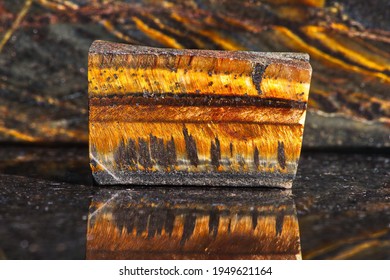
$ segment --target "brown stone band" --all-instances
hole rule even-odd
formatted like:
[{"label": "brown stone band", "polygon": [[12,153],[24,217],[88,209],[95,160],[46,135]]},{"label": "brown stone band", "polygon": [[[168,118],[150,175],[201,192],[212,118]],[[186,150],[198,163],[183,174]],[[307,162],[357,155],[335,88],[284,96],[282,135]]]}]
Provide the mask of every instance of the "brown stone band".
[{"label": "brown stone band", "polygon": [[101,97],[92,97],[89,101],[91,106],[108,106],[113,104],[120,105],[153,105],[176,106],[209,106],[214,107],[235,106],[239,107],[244,106],[281,108],[305,110],[307,106],[307,103],[302,101],[291,100],[276,98],[262,98],[250,96],[245,96],[239,95],[235,96],[229,95],[224,96],[220,95],[204,94],[200,95],[196,93],[175,94],[167,92],[169,93],[158,94],[140,93],[129,93],[125,95],[113,95]]}]

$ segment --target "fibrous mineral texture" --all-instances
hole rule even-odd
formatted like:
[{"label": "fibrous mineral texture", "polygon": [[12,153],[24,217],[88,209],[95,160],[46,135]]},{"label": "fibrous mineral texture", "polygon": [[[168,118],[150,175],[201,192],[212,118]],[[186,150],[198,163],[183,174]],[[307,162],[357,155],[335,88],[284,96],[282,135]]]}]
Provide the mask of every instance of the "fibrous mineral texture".
[{"label": "fibrous mineral texture", "polygon": [[301,148],[304,123],[312,69],[305,54],[283,53],[232,52],[224,51],[162,49],[97,41],[91,46],[88,66],[90,117],[89,121],[91,166],[97,182],[103,184],[144,184],[269,186],[290,187],[296,172]]}]

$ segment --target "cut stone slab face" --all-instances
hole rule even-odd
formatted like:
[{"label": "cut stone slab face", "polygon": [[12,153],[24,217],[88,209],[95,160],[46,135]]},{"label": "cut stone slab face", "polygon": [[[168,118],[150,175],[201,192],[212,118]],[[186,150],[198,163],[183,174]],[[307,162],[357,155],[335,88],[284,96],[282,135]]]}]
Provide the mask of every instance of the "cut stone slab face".
[{"label": "cut stone slab face", "polygon": [[163,49],[95,41],[90,48],[88,69],[89,89],[89,135],[91,168],[97,184],[188,185],[233,186],[269,186],[290,188],[297,169],[300,152],[312,70],[308,55],[296,53],[268,53],[237,51],[188,50]]}]

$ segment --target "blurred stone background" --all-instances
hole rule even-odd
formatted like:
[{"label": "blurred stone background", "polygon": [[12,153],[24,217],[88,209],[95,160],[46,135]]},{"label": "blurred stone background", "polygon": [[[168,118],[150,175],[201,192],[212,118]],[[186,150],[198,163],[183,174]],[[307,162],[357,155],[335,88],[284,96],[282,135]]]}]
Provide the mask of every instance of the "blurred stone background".
[{"label": "blurred stone background", "polygon": [[159,47],[240,50],[306,52],[310,54],[313,73],[304,142],[304,147],[390,147],[390,1],[384,0],[365,1],[361,0],[263,0],[259,1],[209,0],[167,1],[140,0],[0,0],[0,142],[69,143],[88,143],[87,50],[94,39],[98,39]]}]

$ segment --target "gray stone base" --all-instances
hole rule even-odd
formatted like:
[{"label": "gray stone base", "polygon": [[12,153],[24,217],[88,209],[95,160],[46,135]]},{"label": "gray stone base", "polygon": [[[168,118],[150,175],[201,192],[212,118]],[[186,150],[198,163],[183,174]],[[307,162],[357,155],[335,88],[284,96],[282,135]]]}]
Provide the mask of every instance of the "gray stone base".
[{"label": "gray stone base", "polygon": [[290,174],[274,173],[201,173],[175,172],[166,173],[160,172],[148,172],[138,171],[134,172],[120,171],[112,175],[105,172],[98,172],[92,173],[96,183],[100,185],[121,185],[125,184],[134,185],[169,185],[180,186],[184,185],[193,186],[213,186],[248,187],[270,187],[291,188],[294,176]]}]

